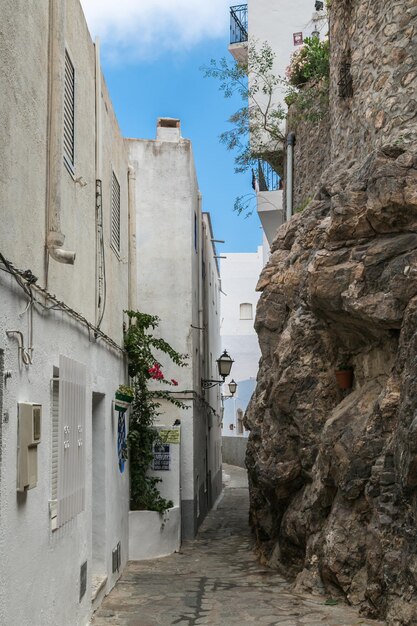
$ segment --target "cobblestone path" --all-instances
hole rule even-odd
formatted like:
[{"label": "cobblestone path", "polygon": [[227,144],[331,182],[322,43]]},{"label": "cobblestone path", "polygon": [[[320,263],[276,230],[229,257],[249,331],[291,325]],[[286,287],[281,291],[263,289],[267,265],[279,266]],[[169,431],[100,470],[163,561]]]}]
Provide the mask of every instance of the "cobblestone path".
[{"label": "cobblestone path", "polygon": [[103,603],[92,620],[92,626],[164,626],[168,625],[189,626],[208,624],[219,626],[241,626],[253,624],[264,626],[382,626],[382,623],[359,617],[356,611],[344,605],[330,606],[325,605],[326,598],[291,593],[291,585],[279,575],[256,562],[252,550],[252,543],[247,524],[248,510],[248,494],[245,486],[246,471],[224,465],[225,472],[231,474],[231,480],[217,509],[208,515],[196,539],[184,543],[179,553],[164,558],[140,562],[130,562],[116,586]]}]

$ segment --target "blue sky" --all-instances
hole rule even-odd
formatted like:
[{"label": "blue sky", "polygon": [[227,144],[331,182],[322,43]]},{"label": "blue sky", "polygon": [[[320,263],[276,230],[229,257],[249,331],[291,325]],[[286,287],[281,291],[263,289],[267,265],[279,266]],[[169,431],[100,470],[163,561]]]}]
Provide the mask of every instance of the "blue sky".
[{"label": "blue sky", "polygon": [[212,0],[208,5],[199,0],[86,0],[81,0],[92,36],[100,35],[102,66],[122,133],[128,137],[155,138],[156,118],[162,116],[181,118],[182,135],[192,141],[200,189],[203,195],[203,209],[211,213],[215,237],[227,241],[217,246],[220,252],[254,252],[261,241],[260,223],[256,213],[248,219],[237,216],[233,211],[235,196],[252,193],[250,173],[235,175],[233,157],[219,142],[219,134],[228,127],[228,116],[240,106],[239,99],[225,100],[214,79],[205,79],[199,67],[227,54],[229,20],[227,0]]}]

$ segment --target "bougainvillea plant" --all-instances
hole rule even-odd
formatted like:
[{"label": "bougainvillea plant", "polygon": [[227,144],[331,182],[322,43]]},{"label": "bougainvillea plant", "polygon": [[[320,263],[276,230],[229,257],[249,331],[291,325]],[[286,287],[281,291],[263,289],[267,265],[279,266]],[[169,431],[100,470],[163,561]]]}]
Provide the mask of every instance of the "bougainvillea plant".
[{"label": "bougainvillea plant", "polygon": [[155,419],[160,412],[160,400],[165,400],[180,408],[188,407],[171,395],[168,390],[155,390],[153,385],[148,384],[154,381],[169,386],[177,386],[178,382],[173,379],[166,379],[162,371],[162,367],[155,356],[155,352],[164,353],[176,366],[185,367],[187,357],[178,353],[163,339],[156,337],[151,333],[159,326],[159,317],[133,311],[126,311],[130,321],[130,325],[124,336],[125,347],[128,355],[128,364],[129,376],[133,379],[134,399],[131,406],[128,439],[128,451],[130,463],[130,510],[148,510],[157,511],[161,514],[173,505],[172,501],[164,499],[160,494],[157,486],[161,479],[148,474],[154,457],[154,446],[159,443],[158,431],[154,426]]},{"label": "bougainvillea plant", "polygon": [[286,78],[291,86],[300,88],[308,82],[312,80],[318,81],[329,76],[329,64],[330,48],[328,39],[321,40],[317,37],[306,38],[304,41],[304,45],[291,55],[290,65],[286,69]]}]

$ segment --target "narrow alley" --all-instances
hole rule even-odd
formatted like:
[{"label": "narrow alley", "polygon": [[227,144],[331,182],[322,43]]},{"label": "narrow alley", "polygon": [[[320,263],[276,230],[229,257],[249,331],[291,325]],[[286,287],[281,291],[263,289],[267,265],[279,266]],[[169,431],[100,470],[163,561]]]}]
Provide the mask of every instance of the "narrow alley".
[{"label": "narrow alley", "polygon": [[247,522],[248,514],[248,495],[246,471],[237,467],[225,465],[226,485],[224,495],[217,508],[208,515],[195,540],[185,542],[180,552],[165,558],[139,562],[130,562],[121,578],[92,620],[92,626],[163,626],[167,625],[192,626],[207,624],[222,626],[257,624],[269,626],[379,626],[383,623],[359,617],[356,611],[342,604],[326,605],[328,598],[294,594],[289,583],[280,576],[257,562],[252,551],[252,541]]}]

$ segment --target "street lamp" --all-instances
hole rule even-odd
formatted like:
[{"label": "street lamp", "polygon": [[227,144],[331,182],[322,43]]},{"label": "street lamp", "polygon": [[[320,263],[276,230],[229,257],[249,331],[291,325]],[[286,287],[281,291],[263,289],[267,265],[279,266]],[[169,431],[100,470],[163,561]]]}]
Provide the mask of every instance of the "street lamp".
[{"label": "street lamp", "polygon": [[216,361],[218,366],[219,375],[223,380],[210,380],[202,379],[201,382],[202,388],[203,390],[211,388],[219,384],[223,384],[226,377],[229,376],[233,362],[234,362],[225,349],[223,353]]},{"label": "street lamp", "polygon": [[236,392],[238,386],[236,382],[232,379],[232,380],[228,385],[230,395],[223,395],[222,393],[221,398],[222,402],[223,402],[234,397],[234,395]]},{"label": "street lamp", "polygon": [[236,382],[235,382],[233,378],[232,380],[228,385],[231,396],[234,396],[235,392],[236,394],[237,386],[238,386]]}]

